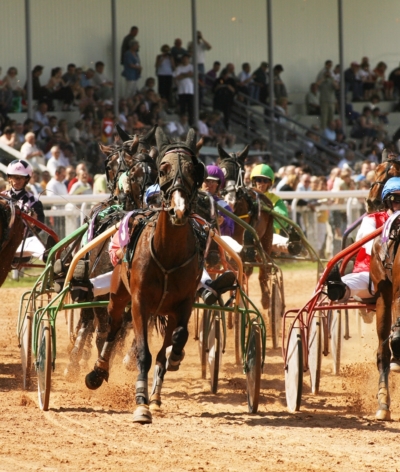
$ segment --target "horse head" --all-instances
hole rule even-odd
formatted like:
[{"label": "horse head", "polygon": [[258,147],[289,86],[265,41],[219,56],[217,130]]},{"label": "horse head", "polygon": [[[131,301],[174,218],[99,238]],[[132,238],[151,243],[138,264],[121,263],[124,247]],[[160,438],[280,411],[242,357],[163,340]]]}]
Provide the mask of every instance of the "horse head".
[{"label": "horse head", "polygon": [[383,187],[390,177],[400,177],[400,157],[397,152],[385,152],[385,149],[382,154],[383,162],[376,167],[375,172],[375,178],[371,186],[366,202],[367,208],[367,212],[370,213],[384,209],[383,208],[383,204],[381,196]]},{"label": "horse head", "polygon": [[189,130],[186,141],[183,141],[171,143],[162,130],[159,127],[156,132],[156,139],[159,152],[158,162],[159,180],[162,200],[162,204],[169,212],[172,224],[180,226],[186,224],[188,216],[191,213],[192,205],[203,182],[205,173],[204,164],[198,159],[197,155],[203,143],[202,139],[196,143],[196,135],[193,129]]},{"label": "horse head", "polygon": [[234,208],[236,202],[238,190],[244,187],[244,183],[243,179],[244,175],[244,162],[248,155],[249,147],[248,145],[241,151],[237,153],[227,153],[218,143],[217,147],[219,156],[218,165],[223,171],[225,178],[225,200]]}]

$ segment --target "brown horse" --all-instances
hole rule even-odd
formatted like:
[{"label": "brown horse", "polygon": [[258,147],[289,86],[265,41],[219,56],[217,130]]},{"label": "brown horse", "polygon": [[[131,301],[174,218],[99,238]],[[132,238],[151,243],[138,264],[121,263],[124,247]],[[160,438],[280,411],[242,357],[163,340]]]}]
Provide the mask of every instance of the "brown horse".
[{"label": "brown horse", "polygon": [[[157,167],[155,162],[156,152],[155,147],[149,151],[151,141],[154,133],[141,136],[127,137],[130,141],[120,146],[106,147],[102,145],[102,151],[111,153],[107,158],[109,187],[115,190],[114,194],[122,204],[125,211],[143,208],[143,198],[147,186],[154,183],[157,176]],[[69,361],[64,373],[67,381],[76,381],[80,370],[79,362],[83,359],[87,361],[90,357],[91,341],[95,322],[96,326],[96,344],[98,355],[100,355],[108,332],[108,313],[104,307],[82,309],[74,343],[70,352]],[[103,244],[90,251],[87,262],[88,268],[88,276],[93,278],[113,270],[107,249],[110,240],[106,240]],[[115,210],[97,222],[97,215],[110,207],[114,201],[113,195],[110,200],[96,206],[92,212],[92,218],[95,218],[94,229],[98,232],[100,224],[103,228],[113,224],[124,216],[123,211]],[[118,159],[122,156],[126,163],[130,163],[130,168],[125,173],[118,164]],[[123,175],[121,188],[111,179],[118,180],[119,175]],[[94,298],[97,301],[109,300],[108,294]],[[125,326],[120,335],[120,339],[124,339],[126,333]],[[116,171],[119,166],[120,172]]]},{"label": "brown horse", "polygon": [[[244,161],[248,154],[249,146],[246,146],[241,152],[228,154],[223,148],[218,145],[218,150],[219,156],[218,165],[224,173],[226,181],[225,192],[225,199],[230,205],[237,216],[254,228],[260,240],[263,249],[267,255],[271,255],[273,232],[273,217],[267,212],[262,210],[263,204],[272,209],[272,204],[268,198],[263,194],[254,189],[248,188],[244,185]],[[233,238],[238,242],[244,246],[242,256],[244,261],[255,262],[256,255],[253,237],[249,231],[245,231],[244,227],[235,223]],[[268,286],[269,271],[263,264],[259,269],[259,280],[261,291],[261,301],[264,309],[268,309],[270,296]],[[246,267],[246,273],[249,277],[253,271],[253,267]]]},{"label": "brown horse", "polygon": [[[371,279],[376,291],[376,325],[378,338],[377,361],[377,367],[379,372],[378,403],[378,410],[375,417],[379,420],[390,420],[391,416],[390,407],[389,380],[391,351],[390,350],[390,342],[395,356],[400,359],[400,325],[399,321],[400,309],[399,303],[400,291],[400,251],[396,251],[400,237],[398,227],[391,236],[397,240],[389,249],[386,258],[381,256],[387,252],[382,247],[381,236],[375,239],[372,251],[370,269]],[[386,161],[381,163],[375,170],[375,180],[372,185],[367,200],[368,212],[384,209],[381,196],[383,187],[390,177],[400,176],[400,162],[396,154],[389,154]],[[393,267],[388,269],[387,263],[393,261]]]},{"label": "brown horse", "polygon": [[[135,250],[130,263],[124,261],[114,269],[111,288],[110,302],[108,311],[111,319],[110,330],[101,354],[95,365],[94,370],[86,376],[86,386],[91,389],[99,388],[104,379],[108,379],[110,354],[122,322],[122,314],[127,303],[131,301],[132,321],[135,337],[137,364],[139,373],[136,384],[136,401],[137,407],[134,414],[134,421],[149,424],[152,420],[149,404],[155,409],[161,405],[161,389],[166,370],[177,370],[184,356],[184,347],[188,338],[188,324],[202,270],[203,259],[194,227],[194,222],[190,217],[191,207],[204,178],[204,167],[198,160],[196,156],[202,143],[195,144],[195,130],[190,130],[186,141],[170,144],[162,130],[158,129],[156,133],[157,144],[160,151],[159,164],[159,176],[162,199],[162,205],[146,223],[137,241]],[[148,372],[151,366],[152,359],[147,340],[149,320],[151,316],[163,318],[166,322],[163,346],[157,355],[152,392],[149,401],[148,388]],[[172,345],[172,348],[167,357],[166,348]]]},{"label": "brown horse", "polygon": [[23,238],[24,232],[24,223],[22,219],[20,210],[7,198],[1,195],[0,196],[0,258],[1,262],[0,267],[0,288],[6,279],[8,274],[11,269],[15,253]]}]

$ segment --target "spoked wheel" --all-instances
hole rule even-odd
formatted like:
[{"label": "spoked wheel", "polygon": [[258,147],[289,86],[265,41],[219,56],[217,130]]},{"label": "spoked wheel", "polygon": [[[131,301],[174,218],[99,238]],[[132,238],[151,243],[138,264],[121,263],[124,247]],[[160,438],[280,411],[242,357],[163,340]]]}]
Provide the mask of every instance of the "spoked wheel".
[{"label": "spoked wheel", "polygon": [[300,327],[297,323],[291,331],[289,337],[287,345],[287,357],[285,369],[285,386],[287,407],[290,412],[298,411],[300,407],[302,393],[303,375],[303,357],[301,333]]},{"label": "spoked wheel", "polygon": [[281,329],[282,318],[284,310],[283,289],[283,280],[277,275],[272,281],[270,307],[268,310],[268,321],[269,331],[271,336],[273,348],[276,349],[279,347],[279,341],[280,337]]},{"label": "spoked wheel", "polygon": [[[234,336],[235,358],[235,362],[237,366],[241,365],[242,361],[241,356],[241,328],[242,314],[240,313],[234,313]],[[242,305],[242,301],[240,305],[241,307]]]},{"label": "spoked wheel", "polygon": [[199,313],[198,339],[199,352],[201,365],[201,375],[202,379],[206,379],[207,365],[207,343],[205,339],[205,335],[206,329],[208,322],[208,316],[209,310],[203,310],[202,314]]},{"label": "spoked wheel", "polygon": [[341,345],[341,320],[342,322],[341,310],[331,310],[331,314],[330,319],[331,320],[330,327],[331,347],[331,351],[333,362],[333,373],[338,376],[340,369]]},{"label": "spoked wheel", "polygon": [[211,388],[212,393],[217,393],[218,387],[218,383],[219,371],[221,362],[222,348],[222,341],[221,324],[220,313],[217,311],[215,311],[210,314],[209,334],[208,337],[208,362],[210,374],[210,378]]},{"label": "spoked wheel", "polygon": [[260,389],[261,373],[261,332],[257,323],[253,322],[250,329],[248,347],[246,355],[246,363],[245,367],[246,371],[247,391],[248,409],[250,413],[256,413],[258,409]]},{"label": "spoked wheel", "polygon": [[40,328],[37,360],[36,364],[38,380],[38,395],[40,408],[44,411],[48,411],[50,395],[51,385],[52,357],[52,351],[51,328],[48,320],[44,319],[41,324]]},{"label": "spoked wheel", "polygon": [[32,365],[32,320],[33,318],[32,301],[28,301],[29,304],[26,310],[25,316],[22,325],[20,333],[20,349],[23,378],[23,389],[28,390],[30,386],[31,381]]},{"label": "spoked wheel", "polygon": [[322,319],[315,313],[311,322],[309,331],[308,342],[308,363],[310,375],[311,390],[313,394],[318,394],[319,390],[320,378],[321,373],[322,351]]}]

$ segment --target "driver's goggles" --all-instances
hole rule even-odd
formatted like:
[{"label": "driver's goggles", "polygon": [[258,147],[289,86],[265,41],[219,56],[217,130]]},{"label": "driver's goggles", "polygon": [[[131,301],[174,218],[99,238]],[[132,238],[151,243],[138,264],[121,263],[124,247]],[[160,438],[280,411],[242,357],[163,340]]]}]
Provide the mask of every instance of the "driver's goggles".
[{"label": "driver's goggles", "polygon": [[389,195],[387,199],[389,201],[392,203],[400,203],[400,194],[391,194],[393,195]]}]

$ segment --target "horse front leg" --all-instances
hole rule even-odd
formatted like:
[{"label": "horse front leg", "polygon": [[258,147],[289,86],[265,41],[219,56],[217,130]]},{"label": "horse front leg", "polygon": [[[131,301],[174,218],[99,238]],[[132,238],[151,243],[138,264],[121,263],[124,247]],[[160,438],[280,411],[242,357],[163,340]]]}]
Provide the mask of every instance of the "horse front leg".
[{"label": "horse front leg", "polygon": [[104,380],[108,381],[109,374],[110,360],[118,332],[122,325],[124,309],[130,298],[130,295],[120,277],[121,266],[117,266],[113,273],[111,280],[110,300],[108,308],[108,313],[110,320],[109,331],[100,355],[97,360],[93,369],[90,373],[86,375],[85,381],[87,388],[94,390],[99,388],[102,384]]},{"label": "horse front leg", "polygon": [[161,405],[161,392],[164,378],[166,371],[178,371],[185,354],[184,348],[187,342],[189,334],[187,327],[191,313],[192,301],[185,301],[177,311],[181,316],[180,324],[174,315],[169,315],[163,345],[157,356],[154,372],[153,383],[150,400],[150,408],[153,410],[159,410]]},{"label": "horse front leg", "polygon": [[376,309],[376,319],[377,331],[379,343],[377,353],[377,365],[379,373],[379,382],[377,398],[378,400],[378,410],[376,413],[376,419],[386,421],[391,420],[390,403],[389,381],[390,365],[390,351],[388,339],[391,327],[391,303],[383,293],[377,300]]}]

